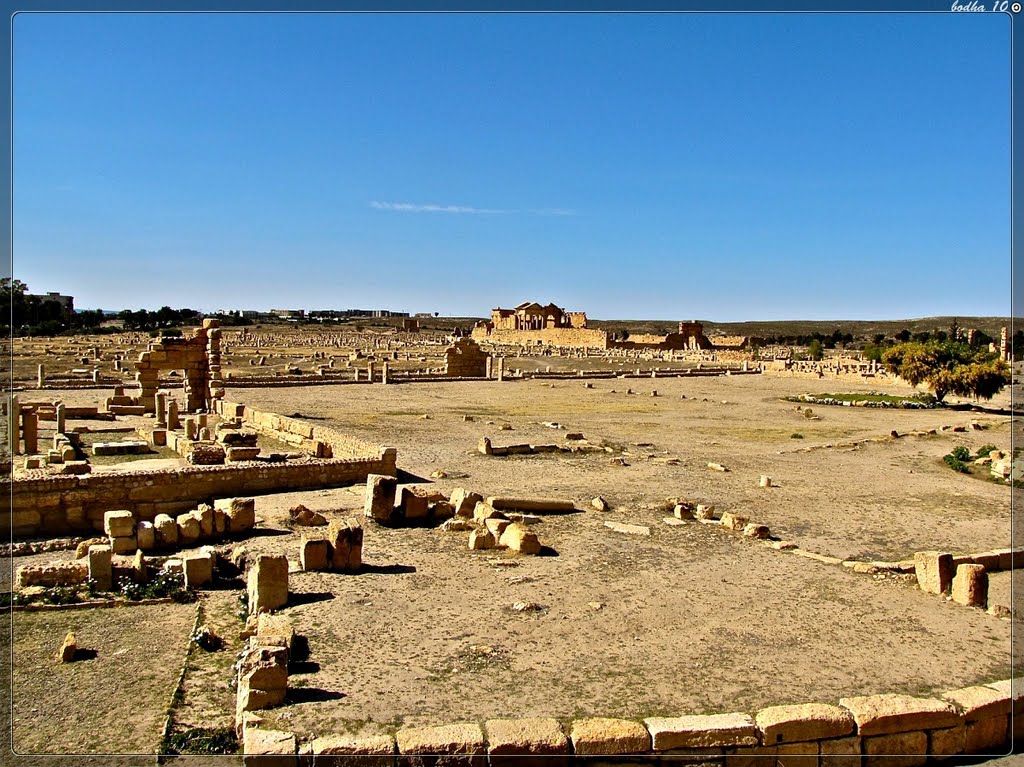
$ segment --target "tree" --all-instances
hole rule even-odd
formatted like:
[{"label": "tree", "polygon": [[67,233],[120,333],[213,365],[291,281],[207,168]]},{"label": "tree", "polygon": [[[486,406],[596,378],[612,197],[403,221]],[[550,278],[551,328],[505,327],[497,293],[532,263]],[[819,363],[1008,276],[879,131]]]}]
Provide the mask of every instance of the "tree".
[{"label": "tree", "polygon": [[813,338],[808,345],[808,355],[810,359],[820,361],[824,355],[824,349],[821,339]]},{"label": "tree", "polygon": [[943,400],[947,394],[952,393],[962,396],[989,399],[1010,383],[1010,372],[1007,364],[997,359],[995,355],[962,342],[947,340],[924,343],[907,342],[899,344],[886,350],[881,357],[889,369],[914,386],[924,383],[930,387],[939,401]]}]

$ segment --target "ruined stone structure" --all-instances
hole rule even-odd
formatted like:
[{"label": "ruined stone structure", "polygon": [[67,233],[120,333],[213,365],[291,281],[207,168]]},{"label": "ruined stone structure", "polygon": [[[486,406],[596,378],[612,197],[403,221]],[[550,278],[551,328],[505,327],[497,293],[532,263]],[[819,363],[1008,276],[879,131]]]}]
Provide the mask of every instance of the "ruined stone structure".
[{"label": "ruined stone structure", "polygon": [[738,351],[746,349],[749,340],[744,336],[727,336],[707,337],[704,333],[703,323],[693,320],[679,322],[677,332],[661,336],[649,334],[630,335],[625,341],[616,341],[611,345],[616,348],[633,349],[649,348],[661,350],[684,351]]},{"label": "ruined stone structure", "polygon": [[526,302],[512,309],[494,308],[491,313],[491,320],[477,323],[472,332],[473,340],[500,344],[545,345],[575,348],[588,348],[607,349],[609,344],[607,332],[588,328],[586,314],[582,312],[569,312],[552,304],[543,306],[535,302]]},{"label": "ruined stone structure", "polygon": [[222,398],[224,394],[224,384],[220,376],[220,331],[218,320],[205,319],[201,328],[196,328],[191,338],[163,338],[149,346],[148,350],[141,353],[135,365],[137,379],[143,391],[136,399],[136,404],[142,406],[145,412],[155,412],[160,370],[179,369],[184,371],[184,390],[187,410],[191,412],[211,410],[213,401]]},{"label": "ruined stone structure", "polygon": [[480,349],[479,345],[471,339],[460,339],[446,350],[446,356],[445,375],[451,377],[485,377],[488,373],[488,363],[490,359],[490,355]]}]

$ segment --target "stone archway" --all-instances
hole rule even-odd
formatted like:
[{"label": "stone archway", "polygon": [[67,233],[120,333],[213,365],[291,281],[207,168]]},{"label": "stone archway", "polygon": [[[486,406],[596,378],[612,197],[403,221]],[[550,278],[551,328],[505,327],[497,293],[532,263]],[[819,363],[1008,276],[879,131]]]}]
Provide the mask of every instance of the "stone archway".
[{"label": "stone archway", "polygon": [[219,320],[205,319],[202,327],[194,329],[191,338],[162,338],[157,342],[152,343],[147,351],[141,353],[135,365],[137,378],[142,390],[136,402],[148,412],[156,412],[156,398],[160,371],[169,369],[182,370],[184,374],[185,409],[189,412],[207,411],[212,409],[213,401],[224,396],[224,384],[221,378],[220,335]]}]

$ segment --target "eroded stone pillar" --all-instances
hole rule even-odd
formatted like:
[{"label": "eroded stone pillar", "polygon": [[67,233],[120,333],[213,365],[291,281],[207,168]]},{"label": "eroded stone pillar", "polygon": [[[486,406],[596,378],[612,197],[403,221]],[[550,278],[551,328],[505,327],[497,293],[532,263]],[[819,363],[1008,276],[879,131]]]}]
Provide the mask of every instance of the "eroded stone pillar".
[{"label": "eroded stone pillar", "polygon": [[8,448],[11,455],[17,455],[21,453],[20,448],[20,403],[16,394],[10,397],[8,408]]},{"label": "eroded stone pillar", "polygon": [[177,401],[171,398],[167,405],[166,427],[171,430],[175,430],[180,428],[179,411]]},{"label": "eroded stone pillar", "polygon": [[45,383],[45,367],[43,364],[39,364],[37,374],[37,385],[40,389],[44,387]]},{"label": "eroded stone pillar", "polygon": [[59,403],[55,406],[56,418],[56,431],[59,435],[65,433],[66,427],[66,409],[64,403]]},{"label": "eroded stone pillar", "polygon": [[31,455],[38,452],[38,418],[36,413],[30,410],[25,410],[22,414],[22,428],[25,447],[25,453]]},{"label": "eroded stone pillar", "polygon": [[155,406],[156,426],[162,428],[167,426],[167,396],[165,392],[158,392],[155,396]]},{"label": "eroded stone pillar", "polygon": [[382,384],[389,384],[389,363],[385,361],[382,364]]}]

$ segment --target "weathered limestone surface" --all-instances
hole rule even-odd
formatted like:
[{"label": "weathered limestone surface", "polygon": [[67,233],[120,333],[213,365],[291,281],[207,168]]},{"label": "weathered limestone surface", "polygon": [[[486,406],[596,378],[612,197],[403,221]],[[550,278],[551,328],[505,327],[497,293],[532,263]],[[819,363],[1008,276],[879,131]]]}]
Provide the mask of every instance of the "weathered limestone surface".
[{"label": "weathered limestone surface", "polygon": [[573,721],[570,736],[575,754],[635,754],[647,752],[651,749],[651,737],[647,730],[638,722],[630,720],[607,718],[590,718]]},{"label": "weathered limestone surface", "polygon": [[957,713],[950,703],[936,699],[922,698],[899,694],[882,694],[871,696],[860,696],[840,699],[839,704],[854,715],[860,736],[880,735],[920,730],[952,727],[960,723]]},{"label": "weathered limestone surface", "polygon": [[811,704],[775,706],[763,709],[755,715],[755,722],[762,735],[762,742],[767,745],[834,738],[850,735],[855,729],[855,720],[848,710],[833,705],[810,703]]},{"label": "weathered limestone surface", "polygon": [[288,594],[288,562],[286,556],[258,555],[249,571],[247,582],[248,604],[250,615],[274,610],[284,606],[287,602]]},{"label": "weathered limestone surface", "polygon": [[651,735],[655,751],[685,748],[706,748],[722,746],[752,746],[758,744],[757,729],[751,717],[742,713],[687,716],[672,718],[649,718],[644,720]]}]

